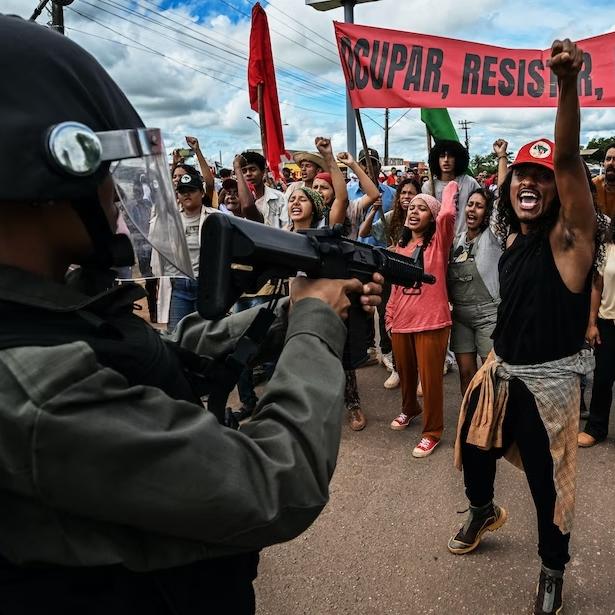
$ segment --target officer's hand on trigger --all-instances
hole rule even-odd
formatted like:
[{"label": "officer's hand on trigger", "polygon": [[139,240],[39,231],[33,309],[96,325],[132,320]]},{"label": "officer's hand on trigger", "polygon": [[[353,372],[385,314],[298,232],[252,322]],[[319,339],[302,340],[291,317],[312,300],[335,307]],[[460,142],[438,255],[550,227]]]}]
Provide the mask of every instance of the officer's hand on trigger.
[{"label": "officer's hand on trigger", "polygon": [[381,302],[382,286],[384,279],[380,274],[374,272],[372,282],[363,285],[358,279],[342,280],[318,279],[314,280],[303,277],[298,277],[292,280],[291,287],[291,306],[302,299],[310,297],[319,299],[330,305],[341,318],[347,318],[350,302],[348,293],[361,293],[360,300],[364,310],[371,314]]}]

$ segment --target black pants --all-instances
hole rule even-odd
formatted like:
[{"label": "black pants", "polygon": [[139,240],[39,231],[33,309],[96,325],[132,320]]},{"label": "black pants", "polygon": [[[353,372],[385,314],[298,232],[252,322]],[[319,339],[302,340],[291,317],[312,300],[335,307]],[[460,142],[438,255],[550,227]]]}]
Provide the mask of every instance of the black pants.
[{"label": "black pants", "polygon": [[584,431],[598,440],[603,440],[608,436],[609,419],[612,400],[612,390],[615,379],[615,322],[611,320],[598,319],[598,327],[601,340],[601,344],[596,346],[595,353],[596,363],[590,408],[590,416]]},{"label": "black pants", "polygon": [[471,399],[468,414],[462,430],[462,456],[466,494],[472,506],[482,506],[493,500],[496,462],[514,441],[518,446],[537,514],[539,543],[538,552],[545,566],[557,570],[563,570],[569,559],[568,546],[570,534],[564,535],[553,522],[556,495],[553,478],[553,466],[547,433],[537,410],[535,399],[524,384],[519,379],[512,379],[509,384],[509,400],[503,424],[503,448],[485,451],[465,443],[470,423],[476,407],[480,390],[475,391]]},{"label": "black pants", "polygon": [[381,298],[381,304],[378,308],[380,339],[380,346],[382,354],[389,354],[392,350],[391,340],[386,330],[385,321],[386,306],[392,290],[391,284],[385,282],[383,285],[383,290]]}]

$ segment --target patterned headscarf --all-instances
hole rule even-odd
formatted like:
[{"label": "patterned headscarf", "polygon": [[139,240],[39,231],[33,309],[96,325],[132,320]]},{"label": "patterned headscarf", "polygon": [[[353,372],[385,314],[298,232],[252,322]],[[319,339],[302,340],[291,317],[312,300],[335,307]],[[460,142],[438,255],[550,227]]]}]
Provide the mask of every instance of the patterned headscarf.
[{"label": "patterned headscarf", "polygon": [[316,224],[324,217],[325,213],[325,208],[324,201],[322,195],[318,192],[310,188],[305,187],[297,188],[297,190],[302,190],[307,197],[310,201],[312,205],[313,211],[312,220],[312,224]]}]

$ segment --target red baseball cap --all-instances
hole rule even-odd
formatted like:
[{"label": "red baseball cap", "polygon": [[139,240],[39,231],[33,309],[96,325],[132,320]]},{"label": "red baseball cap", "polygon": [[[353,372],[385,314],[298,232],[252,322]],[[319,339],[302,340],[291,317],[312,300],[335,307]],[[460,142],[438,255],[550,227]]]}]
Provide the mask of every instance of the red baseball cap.
[{"label": "red baseball cap", "polygon": [[547,168],[554,172],[554,165],[553,156],[555,145],[552,141],[546,138],[541,138],[524,145],[518,152],[514,161],[511,166],[517,166],[523,164],[536,164]]}]

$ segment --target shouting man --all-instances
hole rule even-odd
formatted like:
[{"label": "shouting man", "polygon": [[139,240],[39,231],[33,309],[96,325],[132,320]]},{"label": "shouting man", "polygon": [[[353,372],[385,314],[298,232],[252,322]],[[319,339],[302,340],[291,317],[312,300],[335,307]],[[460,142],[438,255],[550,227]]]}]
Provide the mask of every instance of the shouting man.
[{"label": "shouting man", "polygon": [[507,512],[493,502],[496,459],[503,455],[525,471],[537,513],[539,553],[542,563],[534,614],[561,613],[563,573],[569,558],[568,547],[574,512],[577,436],[579,415],[580,379],[593,368],[589,352],[582,350],[590,305],[590,292],[597,223],[589,182],[579,151],[580,114],[576,80],[583,61],[583,52],[567,39],[553,43],[549,65],[559,80],[559,97],[555,131],[556,146],[546,138],[533,141],[520,149],[501,187],[498,228],[506,249],[499,262],[501,297],[494,337],[494,352],[471,382],[462,404],[455,455],[456,466],[463,468],[466,492],[470,505],[467,521],[447,545],[452,554],[465,554],[477,548],[484,532],[499,529],[506,521]]},{"label": "shouting man", "polygon": [[319,154],[308,152],[297,152],[293,155],[293,159],[300,168],[301,174],[301,181],[291,183],[286,190],[285,196],[287,201],[295,189],[304,187],[308,188],[312,188],[314,180],[317,174],[326,170],[327,166],[323,158]]}]

